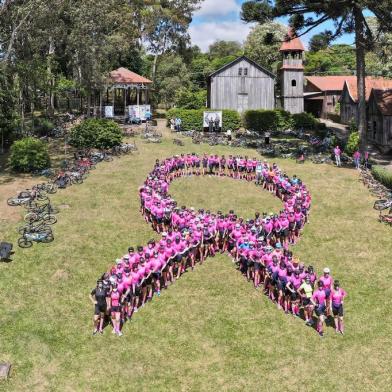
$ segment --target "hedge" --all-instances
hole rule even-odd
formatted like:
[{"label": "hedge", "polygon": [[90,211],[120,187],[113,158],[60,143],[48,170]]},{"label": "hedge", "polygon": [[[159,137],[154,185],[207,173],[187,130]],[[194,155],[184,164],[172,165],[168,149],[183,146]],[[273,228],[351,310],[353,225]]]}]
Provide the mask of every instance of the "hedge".
[{"label": "hedge", "polygon": [[293,125],[295,129],[316,129],[319,125],[319,121],[310,113],[303,112],[303,113],[294,114],[292,115]]},{"label": "hedge", "polygon": [[[195,130],[199,131],[203,130],[203,114],[207,109],[185,109],[173,108],[168,111],[166,115],[167,121],[170,126],[170,119],[178,117],[182,120],[182,129],[185,131]],[[230,129],[235,130],[241,127],[241,118],[237,111],[231,110],[223,110],[223,131]]]},{"label": "hedge", "polygon": [[388,188],[392,190],[392,171],[380,166],[373,166],[371,170],[373,177],[381,183]]},{"label": "hedge", "polygon": [[282,131],[291,128],[292,124],[292,118],[289,112],[279,109],[274,110],[249,110],[244,113],[243,120],[245,128],[256,132],[275,131]]}]

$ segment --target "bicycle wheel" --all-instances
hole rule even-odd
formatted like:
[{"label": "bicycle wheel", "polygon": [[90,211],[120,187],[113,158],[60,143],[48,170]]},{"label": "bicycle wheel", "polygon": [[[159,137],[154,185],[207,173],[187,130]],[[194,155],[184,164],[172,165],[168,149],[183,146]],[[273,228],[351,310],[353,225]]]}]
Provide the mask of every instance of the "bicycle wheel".
[{"label": "bicycle wheel", "polygon": [[106,155],[104,159],[104,161],[109,162],[113,161],[113,156]]},{"label": "bicycle wheel", "polygon": [[54,194],[56,193],[58,188],[56,184],[47,184],[46,189],[49,194]]},{"label": "bicycle wheel", "polygon": [[13,197],[8,199],[7,200],[7,204],[10,206],[18,206],[19,204],[19,202],[17,198]]},{"label": "bicycle wheel", "polygon": [[44,215],[43,220],[46,224],[52,225],[56,223],[57,222],[57,218],[53,215],[47,214],[48,215]]},{"label": "bicycle wheel", "polygon": [[24,216],[24,221],[27,223],[31,224],[40,220],[40,218],[38,214],[34,212],[30,212]]},{"label": "bicycle wheel", "polygon": [[389,208],[388,201],[389,200],[385,200],[381,199],[382,200],[376,200],[373,207],[374,209],[379,211],[384,210],[388,208]]},{"label": "bicycle wheel", "polygon": [[24,248],[29,248],[33,245],[32,241],[30,241],[26,239],[23,237],[18,239],[18,243],[19,247]]},{"label": "bicycle wheel", "polygon": [[54,239],[53,233],[48,233],[46,237],[40,241],[43,243],[49,243],[53,241]]}]

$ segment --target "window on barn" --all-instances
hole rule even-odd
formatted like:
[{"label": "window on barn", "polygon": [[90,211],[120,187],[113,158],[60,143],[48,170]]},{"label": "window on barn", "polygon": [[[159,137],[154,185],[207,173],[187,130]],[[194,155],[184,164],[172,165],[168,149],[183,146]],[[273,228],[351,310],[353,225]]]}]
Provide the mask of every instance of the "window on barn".
[{"label": "window on barn", "polygon": [[242,76],[242,68],[239,68],[238,73],[239,76]]},{"label": "window on barn", "polygon": [[244,76],[247,76],[248,74],[248,68],[244,68]]},{"label": "window on barn", "polygon": [[291,86],[294,87],[296,87],[297,83],[295,79],[294,78],[291,82]]}]

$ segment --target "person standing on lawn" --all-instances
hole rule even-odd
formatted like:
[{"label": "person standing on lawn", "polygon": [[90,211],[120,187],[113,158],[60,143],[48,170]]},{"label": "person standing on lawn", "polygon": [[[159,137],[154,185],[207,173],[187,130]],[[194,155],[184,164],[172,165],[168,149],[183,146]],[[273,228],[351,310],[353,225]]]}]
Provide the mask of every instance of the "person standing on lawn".
[{"label": "person standing on lawn", "polygon": [[353,155],[354,163],[357,170],[361,169],[360,168],[361,152],[360,154],[359,150],[356,150]]},{"label": "person standing on lawn", "polygon": [[341,165],[341,150],[339,146],[337,145],[334,149],[335,160],[336,162],[337,167],[340,167]]}]

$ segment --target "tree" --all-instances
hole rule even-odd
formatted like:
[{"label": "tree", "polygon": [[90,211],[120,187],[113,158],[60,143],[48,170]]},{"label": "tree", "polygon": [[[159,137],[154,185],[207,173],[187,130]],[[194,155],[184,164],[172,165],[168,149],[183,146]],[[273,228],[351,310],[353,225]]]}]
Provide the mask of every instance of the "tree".
[{"label": "tree", "polygon": [[198,109],[206,107],[207,95],[207,90],[192,91],[183,87],[176,91],[175,100],[175,106],[179,108],[188,109]]},{"label": "tree", "polygon": [[337,44],[315,52],[307,52],[305,60],[305,73],[314,73],[321,74],[319,73],[332,74],[352,74],[355,72],[356,64],[356,59],[355,48],[352,46],[344,44]]},{"label": "tree", "polygon": [[312,52],[317,52],[328,48],[330,44],[332,35],[332,32],[328,31],[326,31],[313,35],[309,42],[309,51]]},{"label": "tree", "polygon": [[149,51],[154,54],[154,60],[152,70],[152,81],[155,82],[159,57],[168,51],[179,47],[189,40],[188,27],[192,20],[192,14],[198,7],[202,0],[189,0],[163,1],[155,0],[147,2],[144,7],[145,19],[143,28]]},{"label": "tree", "polygon": [[239,42],[231,41],[218,40],[209,46],[208,55],[210,60],[224,57],[233,56],[237,57],[241,55],[243,51],[242,46]]},{"label": "tree", "polygon": [[335,27],[331,37],[331,41],[345,33],[355,33],[357,84],[358,88],[358,126],[361,139],[361,150],[364,150],[366,143],[366,128],[367,124],[366,113],[365,78],[365,51],[373,45],[375,38],[373,32],[367,23],[365,15],[369,11],[375,15],[379,24],[378,32],[392,31],[392,16],[391,12],[392,0],[325,0],[321,1],[305,0],[275,0],[273,5],[270,0],[254,0],[243,3],[241,18],[247,22],[255,22],[264,23],[278,17],[290,16],[290,24],[294,31],[296,36],[300,36],[310,31],[328,21],[332,21]]},{"label": "tree", "polygon": [[252,28],[245,42],[244,47],[245,55],[265,68],[273,72],[277,73],[277,65],[281,60],[281,56],[279,50],[280,42],[283,41],[287,33],[287,28],[280,23],[272,22],[261,25],[257,25]]},{"label": "tree", "polygon": [[168,108],[174,106],[177,91],[183,88],[190,88],[191,86],[189,73],[183,60],[180,56],[172,54],[170,55],[162,56],[156,77],[156,87],[159,92],[159,100]]}]

